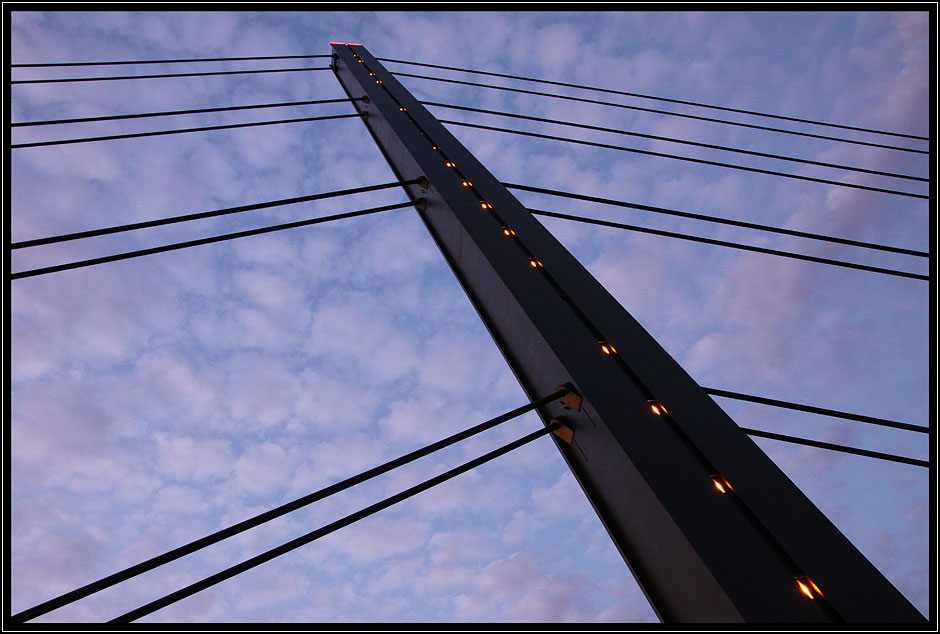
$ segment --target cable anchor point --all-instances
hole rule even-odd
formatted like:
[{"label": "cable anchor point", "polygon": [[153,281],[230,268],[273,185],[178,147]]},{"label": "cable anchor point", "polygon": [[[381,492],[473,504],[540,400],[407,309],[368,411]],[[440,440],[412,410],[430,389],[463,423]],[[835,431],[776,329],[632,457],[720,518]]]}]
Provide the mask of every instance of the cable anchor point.
[{"label": "cable anchor point", "polygon": [[558,419],[550,419],[550,425],[555,427],[552,432],[556,436],[569,445],[573,444],[574,434],[574,429],[569,424]]},{"label": "cable anchor point", "polygon": [[564,390],[567,392],[559,399],[567,408],[578,412],[581,410],[582,398],[570,383],[566,383],[557,387],[558,390]]}]

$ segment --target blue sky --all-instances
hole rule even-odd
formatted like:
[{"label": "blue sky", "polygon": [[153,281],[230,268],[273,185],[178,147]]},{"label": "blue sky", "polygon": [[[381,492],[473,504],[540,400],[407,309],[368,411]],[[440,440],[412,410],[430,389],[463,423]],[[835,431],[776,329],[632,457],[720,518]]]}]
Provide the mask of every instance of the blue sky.
[{"label": "blue sky", "polygon": [[[13,613],[508,410],[527,400],[413,210],[404,210],[11,282],[11,590]],[[13,63],[328,53],[330,40],[363,43],[373,55],[538,77],[921,135],[928,135],[928,15],[922,13],[575,13],[509,12],[14,13],[10,38]],[[550,440],[542,439],[478,470],[143,619],[160,621],[656,621],[652,611]],[[929,421],[927,283],[544,218],[543,222],[702,385],[927,425]],[[11,151],[12,241],[395,180],[360,121],[349,119]],[[499,179],[925,250],[929,249],[928,204],[915,199],[454,126],[450,129]],[[928,605],[928,474],[926,469],[757,439],[757,443],[924,614]],[[349,513],[541,426],[531,414],[370,483],[50,614],[45,620],[103,621]],[[303,73],[12,86],[11,121],[343,97],[330,71]],[[503,110],[925,176],[925,156],[493,90],[402,77],[418,99]],[[404,194],[391,190],[14,252],[13,271],[309,217],[401,202]],[[920,260],[520,192],[520,201],[535,207],[925,273]],[[740,425],[927,459],[926,436],[726,400],[718,402]],[[882,177],[858,174],[436,108],[439,116],[923,193],[927,188]],[[332,105],[14,130],[14,142],[351,112],[349,105]],[[15,70],[14,78],[132,73],[120,68]],[[295,67],[302,61],[186,65],[196,71]],[[388,69],[508,85],[512,82],[387,63]],[[182,72],[179,64],[134,67],[140,73]],[[617,101],[661,109],[653,102],[623,97]],[[872,135],[836,132],[836,136],[883,141]]]}]

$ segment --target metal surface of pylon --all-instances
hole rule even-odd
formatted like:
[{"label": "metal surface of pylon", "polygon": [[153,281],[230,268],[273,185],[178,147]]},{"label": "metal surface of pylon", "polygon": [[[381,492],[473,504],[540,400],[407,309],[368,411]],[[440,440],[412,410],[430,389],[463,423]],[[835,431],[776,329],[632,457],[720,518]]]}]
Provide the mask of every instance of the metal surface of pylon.
[{"label": "metal surface of pylon", "polygon": [[424,177],[427,181],[406,188],[425,224],[529,398],[533,400],[570,383],[584,401],[569,408],[553,403],[537,410],[544,421],[561,418],[575,430],[573,443],[554,441],[660,619],[669,622],[876,623],[924,623],[923,617],[808,499],[581,264],[360,44],[333,43],[333,70],[395,174],[402,180]]}]

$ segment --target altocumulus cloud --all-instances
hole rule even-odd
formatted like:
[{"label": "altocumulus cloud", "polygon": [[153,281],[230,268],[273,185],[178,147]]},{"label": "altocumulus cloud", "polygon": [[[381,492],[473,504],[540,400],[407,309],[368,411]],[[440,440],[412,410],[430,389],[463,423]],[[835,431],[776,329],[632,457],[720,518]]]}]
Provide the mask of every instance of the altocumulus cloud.
[{"label": "altocumulus cloud", "polygon": [[[413,212],[406,210],[11,283],[11,593],[14,612],[524,403],[515,380]],[[327,53],[329,41],[360,41],[378,56],[492,70],[920,134],[928,132],[928,13],[380,13],[100,12],[81,14],[15,12],[10,35],[13,62]],[[655,621],[655,617],[552,444],[545,439],[382,514],[147,617],[151,621]],[[545,223],[697,380],[718,387],[921,423],[927,418],[927,297],[925,285],[699,245],[545,219]],[[11,158],[12,240],[391,181],[394,177],[359,121],[352,119],[14,151]],[[499,179],[924,249],[926,205],[919,201],[453,126],[451,130]],[[915,469],[761,441],[762,447],[923,612],[928,604],[926,476]],[[343,97],[329,71],[265,75],[13,86],[13,121]],[[103,621],[368,504],[538,427],[531,415],[355,491],[49,616],[47,620]],[[417,97],[894,171],[925,172],[917,157],[624,110],[402,77]],[[15,253],[14,270],[400,201],[401,192],[386,191]],[[521,201],[536,207],[835,257],[856,257],[841,247],[812,247],[787,239],[518,192]],[[867,447],[923,456],[920,440],[722,402],[741,425],[803,430]],[[64,137],[350,112],[336,104],[245,113],[76,125]],[[567,129],[557,134],[694,156],[693,148]],[[432,108],[438,117],[557,133],[539,124]],[[13,142],[55,138],[53,132],[23,127]],[[304,61],[282,60],[252,68],[299,67]],[[873,262],[902,268],[906,260],[880,255]],[[829,178],[824,168],[800,166],[792,171]],[[248,68],[235,63],[201,65],[199,70]],[[153,65],[146,72],[177,72],[183,65]],[[854,176],[854,182],[885,185],[884,178]],[[435,75],[479,80],[445,70]]]}]

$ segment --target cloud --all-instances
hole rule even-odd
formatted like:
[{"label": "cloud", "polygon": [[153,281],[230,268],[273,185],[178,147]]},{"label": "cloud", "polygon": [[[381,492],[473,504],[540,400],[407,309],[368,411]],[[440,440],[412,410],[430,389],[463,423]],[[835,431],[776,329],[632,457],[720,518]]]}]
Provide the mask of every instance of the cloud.
[{"label": "cloud", "polygon": [[201,439],[183,436],[175,437],[157,433],[156,438],[160,469],[164,474],[179,480],[192,480],[196,481],[226,477],[231,471],[234,458],[229,442],[219,439]]},{"label": "cloud", "polygon": [[286,452],[278,445],[270,443],[248,448],[235,462],[235,471],[239,484],[246,490],[256,495],[268,494],[281,487],[288,479],[292,470],[291,462]]},{"label": "cloud", "polygon": [[[17,281],[11,287],[11,571],[16,605],[37,601],[324,486],[522,403],[521,390],[413,210],[405,210]],[[928,122],[928,13],[786,14],[575,12],[174,12],[109,13],[15,12],[10,33],[14,61],[181,58],[258,52],[325,53],[328,41],[362,41],[376,55],[533,76],[922,134]],[[543,439],[388,511],[150,616],[149,622],[652,621],[655,617],[551,441]],[[926,288],[704,245],[549,220],[544,222],[695,378],[725,388],[917,421],[926,420],[929,359]],[[350,119],[15,151],[11,158],[12,239],[20,239],[383,182],[395,178],[360,121]],[[926,249],[925,204],[918,201],[454,126],[453,131],[502,180]],[[760,444],[918,606],[927,604],[925,478],[850,458],[768,441]],[[483,453],[542,424],[532,414],[155,573],[59,613],[65,619],[93,622],[153,599],[155,587],[168,592]],[[13,121],[344,96],[330,72],[13,86],[10,108]],[[419,97],[896,171],[925,174],[921,157],[643,112],[401,77]],[[15,252],[14,270],[399,201],[402,192],[390,190]],[[537,207],[860,261],[915,267],[905,259],[520,192],[520,200]],[[862,446],[917,453],[918,440],[723,402],[743,424],[749,419]],[[74,125],[67,134],[90,135],[350,111],[339,105]],[[693,156],[718,153],[515,120],[505,125]],[[700,108],[489,77],[484,81],[700,114]],[[384,62],[390,69],[477,80],[470,74]],[[201,69],[294,66],[306,61],[201,64]],[[814,175],[831,170],[738,159]],[[18,77],[71,72],[76,69],[16,69]],[[37,128],[17,128],[15,139],[45,138]],[[183,66],[143,65],[136,72],[175,72]],[[481,122],[484,116],[441,111],[441,116]]]},{"label": "cloud", "polygon": [[460,620],[481,622],[493,620],[495,614],[505,614],[504,620],[514,622],[575,622],[587,620],[592,610],[589,589],[578,575],[557,576],[541,573],[531,554],[523,551],[493,563],[481,570],[476,585],[471,591],[462,593],[456,597],[456,615]]},{"label": "cloud", "polygon": [[[94,568],[102,553],[106,548],[106,544],[85,533],[70,536],[51,534],[44,537],[42,548],[34,551],[29,558],[13,561],[11,573],[19,580],[16,586],[11,588],[12,611],[15,613],[30,607],[36,602],[46,600],[66,591],[87,580],[88,571]],[[53,576],[47,575],[49,570],[57,571]]]},{"label": "cloud", "polygon": [[204,512],[208,506],[204,503],[202,494],[192,487],[173,485],[162,489],[157,493],[153,508],[158,512],[177,517],[187,514],[198,514]]},{"label": "cloud", "polygon": [[370,518],[342,529],[342,534],[336,533],[336,537],[325,537],[321,547],[333,549],[335,555],[356,563],[372,562],[382,559],[409,554],[426,544],[430,526],[425,522],[408,518],[394,519],[382,516]]}]

